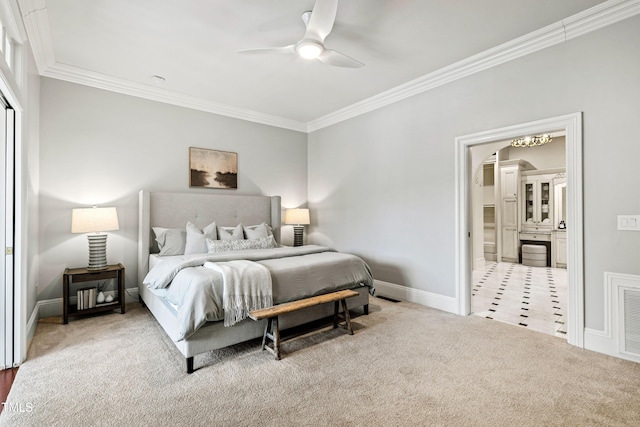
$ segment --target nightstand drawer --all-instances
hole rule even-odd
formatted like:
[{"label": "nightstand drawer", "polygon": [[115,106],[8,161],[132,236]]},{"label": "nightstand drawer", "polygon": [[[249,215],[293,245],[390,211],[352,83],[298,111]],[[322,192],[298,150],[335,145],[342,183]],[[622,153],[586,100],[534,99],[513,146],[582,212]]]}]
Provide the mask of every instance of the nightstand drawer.
[{"label": "nightstand drawer", "polygon": [[81,273],[66,273],[72,275],[74,283],[90,281],[99,280],[113,279],[118,277],[119,271],[115,270],[111,271],[89,271]]}]

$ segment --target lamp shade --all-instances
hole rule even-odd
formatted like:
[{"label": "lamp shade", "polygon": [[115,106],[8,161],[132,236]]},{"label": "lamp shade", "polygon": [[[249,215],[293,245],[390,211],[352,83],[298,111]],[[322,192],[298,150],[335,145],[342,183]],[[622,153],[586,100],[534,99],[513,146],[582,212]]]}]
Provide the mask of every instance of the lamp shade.
[{"label": "lamp shade", "polygon": [[306,225],[310,224],[309,209],[302,209],[299,208],[295,209],[287,209],[285,212],[285,224]]},{"label": "lamp shade", "polygon": [[76,208],[72,210],[72,233],[81,233],[100,232],[118,230],[119,226],[116,208],[114,207],[104,207],[102,208],[95,207],[91,208]]}]

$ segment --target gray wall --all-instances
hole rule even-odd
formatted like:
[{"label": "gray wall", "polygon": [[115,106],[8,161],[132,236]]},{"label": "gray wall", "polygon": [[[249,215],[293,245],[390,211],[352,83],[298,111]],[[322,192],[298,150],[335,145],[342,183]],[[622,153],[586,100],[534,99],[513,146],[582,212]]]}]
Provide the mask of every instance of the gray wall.
[{"label": "gray wall", "polygon": [[26,316],[28,320],[35,308],[37,297],[37,285],[39,281],[39,181],[39,119],[40,77],[29,45],[25,44],[25,52],[27,56],[27,78],[26,91],[27,104],[25,113],[26,119],[25,134],[23,140],[24,161],[23,172],[27,177],[22,180],[27,210],[27,258],[26,263],[27,279],[26,288],[27,292],[26,299]]},{"label": "gray wall", "polygon": [[586,327],[603,330],[603,275],[605,271],[640,275],[640,233],[616,231],[616,214],[640,212],[640,197],[631,184],[640,181],[639,157],[640,65],[637,43],[640,38],[640,17],[635,17],[601,30],[488,70],[386,107],[312,133],[309,137],[309,204],[313,218],[310,240],[359,254],[369,261],[377,279],[451,297],[455,296],[454,235],[455,199],[454,140],[457,136],[583,111],[585,302]]},{"label": "gray wall", "polygon": [[[40,197],[39,202],[40,248],[39,301],[62,296],[61,277],[65,267],[81,267],[87,265],[88,249],[86,236],[70,234],[72,208],[96,205],[117,207],[121,230],[109,233],[107,245],[109,263],[123,263],[126,268],[126,287],[137,287],[138,192],[143,189],[153,191],[226,192],[237,194],[281,195],[283,207],[297,207],[307,201],[307,138],[305,134],[164,104],[51,79],[43,78],[41,83],[40,104]],[[188,189],[188,150],[189,146],[238,152],[238,190]],[[283,228],[283,241],[292,240],[290,227]]]}]

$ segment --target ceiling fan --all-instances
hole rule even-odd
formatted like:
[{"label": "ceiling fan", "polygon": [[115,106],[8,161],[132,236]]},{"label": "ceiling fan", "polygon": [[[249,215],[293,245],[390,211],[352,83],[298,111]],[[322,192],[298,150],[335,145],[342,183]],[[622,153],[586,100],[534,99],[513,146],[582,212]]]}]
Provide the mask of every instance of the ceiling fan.
[{"label": "ceiling fan", "polygon": [[338,0],[316,0],[313,10],[304,12],[301,17],[306,26],[306,30],[302,39],[295,44],[282,47],[274,47],[251,49],[239,51],[239,53],[250,54],[272,53],[291,54],[296,54],[305,59],[316,59],[328,65],[349,68],[358,68],[364,66],[364,64],[348,56],[337,51],[325,48],[324,43],[325,38],[329,35],[333,28],[337,12]]}]

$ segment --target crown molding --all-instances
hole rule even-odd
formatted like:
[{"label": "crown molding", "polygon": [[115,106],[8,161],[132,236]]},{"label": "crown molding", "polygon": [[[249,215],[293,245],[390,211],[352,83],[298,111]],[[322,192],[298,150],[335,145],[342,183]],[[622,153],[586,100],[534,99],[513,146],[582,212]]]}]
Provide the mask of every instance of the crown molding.
[{"label": "crown molding", "polygon": [[19,7],[21,16],[33,54],[38,71],[42,75],[44,71],[55,64],[54,52],[48,17],[44,0],[18,0]]},{"label": "crown molding", "polygon": [[609,0],[584,11],[571,16],[562,20],[566,33],[566,39],[569,40],[597,30],[631,17],[640,14],[640,0]]},{"label": "crown molding", "polygon": [[180,93],[135,82],[59,63],[45,69],[41,74],[43,76],[80,84],[110,91],[202,111],[262,124],[303,132],[307,132],[305,123],[234,106],[212,102],[201,98],[185,95]]},{"label": "crown molding", "polygon": [[306,123],[309,133],[355,117],[422,93],[435,88],[510,61],[540,50],[556,45],[615,23],[640,13],[640,0],[610,0],[596,6],[513,40],[470,57],[381,93]]},{"label": "crown molding", "polygon": [[20,18],[19,7],[16,0],[5,1],[0,2],[0,15],[10,36],[20,43],[24,43],[27,39],[27,34],[22,21]]},{"label": "crown molding", "polygon": [[309,133],[397,102],[452,82],[547,47],[552,46],[565,40],[563,27],[561,23],[556,23],[516,39],[467,58],[398,86],[374,96],[356,103],[312,121],[307,124]]},{"label": "crown molding", "polygon": [[306,123],[235,106],[212,102],[201,98],[190,96],[160,88],[135,82],[61,63],[56,62],[53,47],[46,4],[44,0],[18,0],[22,17],[29,39],[38,71],[41,76],[57,79],[115,92],[179,106],[262,124],[303,132],[307,132]]},{"label": "crown molding", "polygon": [[306,123],[286,118],[229,105],[222,104],[148,85],[137,83],[60,63],[55,60],[45,0],[18,0],[24,25],[30,42],[39,73],[44,76],[125,94],[272,126],[309,133],[378,109],[474,74],[605,27],[640,13],[640,0],[610,0],[518,38],[455,63]]}]

